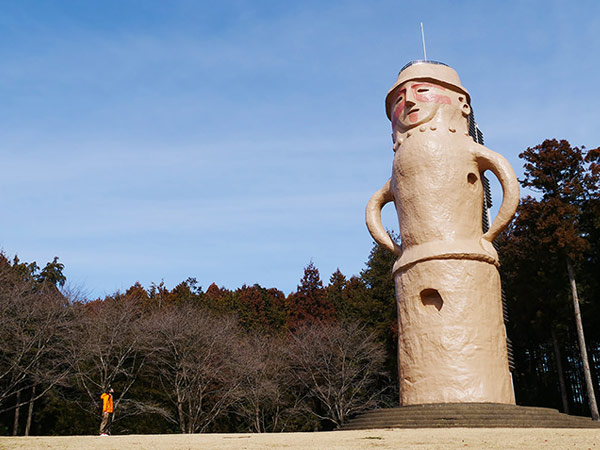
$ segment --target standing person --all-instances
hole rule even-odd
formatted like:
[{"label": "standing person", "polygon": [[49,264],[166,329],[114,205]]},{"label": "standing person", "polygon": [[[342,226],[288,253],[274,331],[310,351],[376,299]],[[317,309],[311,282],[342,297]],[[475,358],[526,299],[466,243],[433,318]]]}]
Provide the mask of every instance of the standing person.
[{"label": "standing person", "polygon": [[100,397],[103,401],[102,412],[102,421],[100,427],[100,436],[108,436],[108,431],[112,422],[113,408],[113,395],[114,390],[112,388],[108,388]]}]

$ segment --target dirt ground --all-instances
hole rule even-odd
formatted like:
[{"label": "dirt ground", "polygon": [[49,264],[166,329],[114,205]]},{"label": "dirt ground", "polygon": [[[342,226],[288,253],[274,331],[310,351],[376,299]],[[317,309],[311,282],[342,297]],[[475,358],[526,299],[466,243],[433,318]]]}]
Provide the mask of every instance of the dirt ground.
[{"label": "dirt ground", "polygon": [[93,436],[49,437],[0,437],[0,449],[67,449],[78,450],[101,449],[142,449],[146,450],[197,449],[223,450],[294,449],[326,450],[333,449],[355,450],[362,449],[480,449],[590,449],[600,450],[600,430],[587,429],[479,429],[450,428],[446,429],[390,429],[359,431],[343,431],[312,433],[242,434],[151,435]]}]

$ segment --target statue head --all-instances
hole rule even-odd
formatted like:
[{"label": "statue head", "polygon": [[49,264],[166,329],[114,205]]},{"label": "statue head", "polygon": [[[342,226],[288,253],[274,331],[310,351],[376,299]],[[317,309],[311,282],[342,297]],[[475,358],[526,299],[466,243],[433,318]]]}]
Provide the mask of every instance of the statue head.
[{"label": "statue head", "polygon": [[439,122],[452,126],[466,125],[466,117],[471,113],[469,93],[462,85],[456,71],[444,64],[430,61],[415,61],[404,67],[400,72],[397,80],[386,96],[386,113],[392,124],[394,131],[404,132],[419,125],[431,122],[434,118]]}]

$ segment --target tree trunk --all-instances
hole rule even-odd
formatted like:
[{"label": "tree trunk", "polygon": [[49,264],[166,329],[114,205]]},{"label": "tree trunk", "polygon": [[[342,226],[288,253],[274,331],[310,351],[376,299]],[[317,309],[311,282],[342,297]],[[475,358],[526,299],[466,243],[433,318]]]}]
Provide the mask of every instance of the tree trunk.
[{"label": "tree trunk", "polygon": [[555,331],[553,325],[551,328],[551,336],[555,357],[556,365],[559,381],[563,410],[564,414],[569,414],[569,409],[568,398],[562,363],[561,355],[556,336]]},{"label": "tree trunk", "polygon": [[257,405],[255,408],[255,428],[257,433],[261,433],[262,432],[261,428],[261,424],[259,412],[259,408]]},{"label": "tree trunk", "polygon": [[31,392],[31,396],[28,407],[28,412],[25,430],[24,436],[29,436],[30,429],[32,421],[33,408],[34,404],[36,387],[33,384]]},{"label": "tree trunk", "polygon": [[188,418],[187,433],[192,434],[193,432],[193,426],[194,428],[196,422],[193,415],[191,399],[189,397],[187,401]]},{"label": "tree trunk", "polygon": [[581,354],[589,404],[591,415],[593,420],[598,421],[600,418],[594,392],[594,388],[589,365],[582,323],[577,290],[573,268],[570,260],[567,259],[567,268],[571,289],[574,308],[578,339]]},{"label": "tree trunk", "polygon": [[186,433],[185,422],[185,417],[184,417],[182,401],[180,400],[179,399],[177,405],[178,419],[181,433]]},{"label": "tree trunk", "polygon": [[12,435],[17,437],[18,433],[19,419],[20,412],[20,408],[19,404],[20,404],[21,391],[19,390],[16,395],[17,395],[16,402],[17,405],[15,409],[14,415],[13,430]]}]

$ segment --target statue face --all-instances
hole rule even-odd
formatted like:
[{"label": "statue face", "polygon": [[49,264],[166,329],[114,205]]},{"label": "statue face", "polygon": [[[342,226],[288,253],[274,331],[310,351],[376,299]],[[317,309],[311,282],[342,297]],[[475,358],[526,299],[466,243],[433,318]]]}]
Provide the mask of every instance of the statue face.
[{"label": "statue face", "polygon": [[449,94],[448,89],[440,85],[422,81],[408,81],[400,86],[395,93],[395,97],[392,109],[392,128],[404,131],[419,125],[430,121],[436,114],[440,106],[444,104],[452,105],[452,98]]}]

